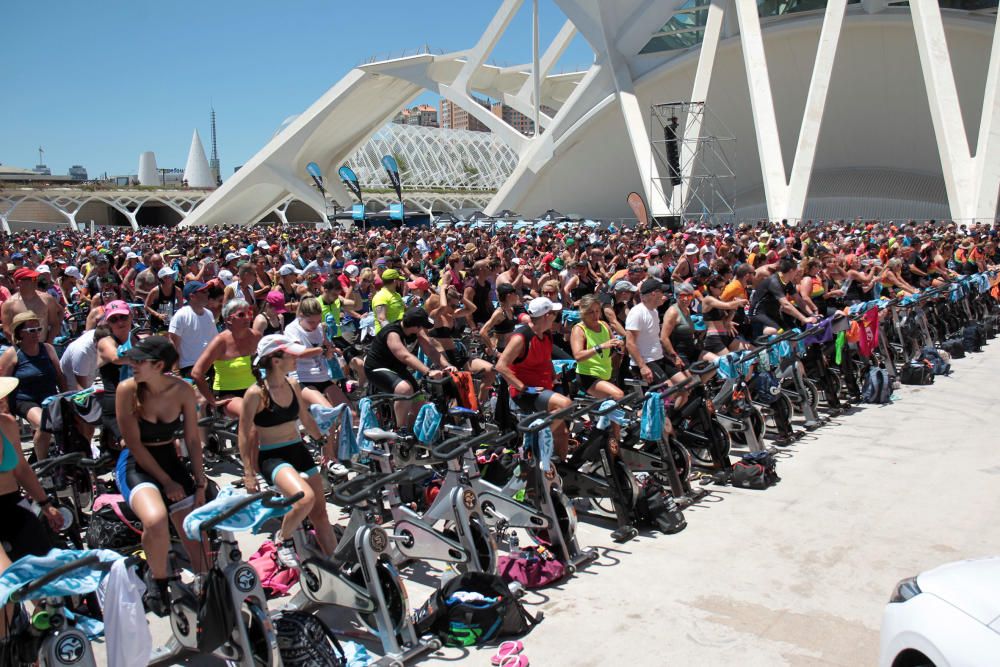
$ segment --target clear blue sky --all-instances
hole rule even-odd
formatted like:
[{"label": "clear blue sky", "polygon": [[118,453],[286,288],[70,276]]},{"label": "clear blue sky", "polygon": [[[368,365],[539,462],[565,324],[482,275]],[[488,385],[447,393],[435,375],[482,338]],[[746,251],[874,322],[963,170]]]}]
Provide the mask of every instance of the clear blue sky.
[{"label": "clear blue sky", "polygon": [[[140,152],[154,150],[159,167],[184,167],[193,129],[198,129],[208,154],[210,150],[209,110],[213,104],[217,114],[219,152],[225,177],[262,147],[285,118],[302,111],[364,58],[423,46],[448,51],[471,47],[499,6],[499,0],[434,0],[430,2],[321,0],[148,0],[82,2],[36,1],[5,3],[0,57],[4,95],[0,105],[0,164],[29,168],[36,164],[40,144],[45,150],[45,160],[54,174],[65,174],[71,164],[83,164],[91,175],[136,173]],[[531,62],[531,0],[527,0],[492,58],[501,65]],[[566,20],[552,0],[540,0],[542,50]],[[556,70],[588,65],[594,56],[578,35]],[[417,100],[436,104],[437,95],[427,95]]]}]

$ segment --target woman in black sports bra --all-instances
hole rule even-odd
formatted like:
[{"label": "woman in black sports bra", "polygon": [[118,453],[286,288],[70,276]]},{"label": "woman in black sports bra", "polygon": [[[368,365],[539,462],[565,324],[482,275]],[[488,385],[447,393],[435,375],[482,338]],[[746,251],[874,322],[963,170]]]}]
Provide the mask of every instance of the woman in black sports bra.
[{"label": "woman in black sports bra", "polygon": [[485,353],[492,358],[497,358],[506,346],[507,340],[517,325],[519,315],[517,311],[520,305],[522,314],[524,312],[520,296],[514,286],[508,283],[497,285],[498,305],[492,313],[488,321],[484,324],[479,333],[480,337],[485,345]]},{"label": "woman in black sports bra", "polygon": [[722,355],[740,348],[741,343],[735,339],[732,318],[735,312],[745,306],[747,300],[738,297],[730,301],[722,301],[721,296],[726,284],[725,279],[720,275],[713,275],[706,285],[707,293],[701,300],[702,316],[706,326],[706,335],[704,343],[705,350],[716,355]]},{"label": "woman in black sports bra", "polygon": [[[253,362],[253,372],[258,381],[247,390],[244,396],[238,434],[239,449],[244,469],[246,490],[251,494],[257,490],[257,472],[287,498],[301,492],[303,496],[284,517],[276,540],[278,559],[288,567],[298,567],[298,562],[291,536],[307,515],[313,525],[319,545],[325,554],[332,555],[337,543],[328,517],[319,467],[300,437],[299,424],[318,442],[328,443],[328,439],[322,435],[302,396],[300,384],[287,376],[296,368],[297,356],[306,350],[305,346],[282,335],[269,335],[260,340]],[[335,460],[331,444],[325,444],[323,453],[328,460]]]},{"label": "woman in black sports bra", "polygon": [[472,359],[465,345],[460,339],[464,332],[467,320],[476,312],[476,306],[467,298],[453,288],[442,283],[439,291],[428,299],[424,306],[436,326],[428,331],[428,337],[436,340],[442,347],[450,364],[460,370],[482,373],[482,381],[478,399],[482,402],[487,400],[495,378],[493,365],[484,359]]},{"label": "woman in black sports bra", "polygon": [[[177,362],[178,354],[168,339],[161,336],[151,336],[139,342],[121,356],[133,369],[133,376],[119,383],[116,392],[116,409],[118,422],[126,448],[119,457],[116,474],[117,483],[124,498],[143,524],[142,544],[148,565],[147,602],[155,614],[165,615],[169,601],[166,590],[166,581],[169,574],[168,557],[170,538],[167,521],[172,520],[197,571],[203,570],[201,544],[187,539],[182,527],[183,520],[191,510],[205,502],[207,483],[204,471],[196,399],[193,387],[183,380],[168,373]],[[178,455],[175,440],[181,429],[191,464],[191,473]]]}]

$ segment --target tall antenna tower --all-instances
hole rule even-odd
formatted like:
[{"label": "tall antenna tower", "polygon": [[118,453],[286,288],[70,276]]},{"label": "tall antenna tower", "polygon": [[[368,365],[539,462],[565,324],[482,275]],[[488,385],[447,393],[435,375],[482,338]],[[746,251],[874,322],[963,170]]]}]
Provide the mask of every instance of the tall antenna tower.
[{"label": "tall antenna tower", "polygon": [[213,106],[211,109],[211,158],[209,163],[212,174],[217,186],[222,185],[220,164],[217,147],[216,118],[216,114]]}]

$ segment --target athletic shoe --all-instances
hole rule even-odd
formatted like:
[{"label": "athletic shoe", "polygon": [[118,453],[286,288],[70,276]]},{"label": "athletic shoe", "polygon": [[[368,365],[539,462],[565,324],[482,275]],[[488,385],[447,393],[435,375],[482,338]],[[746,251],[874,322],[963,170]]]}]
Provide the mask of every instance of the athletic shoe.
[{"label": "athletic shoe", "polygon": [[335,478],[339,478],[346,477],[349,472],[348,468],[338,461],[326,461],[326,469],[329,476]]},{"label": "athletic shoe", "polygon": [[296,553],[293,540],[289,539],[285,539],[278,544],[276,552],[278,563],[284,567],[289,568],[300,568],[300,562]]},{"label": "athletic shoe", "polygon": [[144,577],[146,588],[146,592],[144,596],[145,608],[157,616],[162,618],[167,616],[169,612],[169,593],[167,589],[167,580],[158,580],[153,578],[148,568]]}]

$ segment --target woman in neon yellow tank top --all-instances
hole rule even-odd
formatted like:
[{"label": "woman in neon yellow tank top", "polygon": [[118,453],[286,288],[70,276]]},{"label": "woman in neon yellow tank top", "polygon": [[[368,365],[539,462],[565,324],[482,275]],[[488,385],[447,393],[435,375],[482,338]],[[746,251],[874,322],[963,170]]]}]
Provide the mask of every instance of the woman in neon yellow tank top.
[{"label": "woman in neon yellow tank top", "polygon": [[[253,309],[244,299],[232,299],[223,306],[222,315],[226,328],[213,339],[202,353],[192,370],[192,379],[209,405],[222,408],[228,416],[239,418],[242,408],[242,399],[246,390],[257,382],[252,372],[251,356],[255,351],[261,335],[252,328]],[[211,388],[206,378],[210,366],[214,369],[214,378]]]},{"label": "woman in neon yellow tank top", "polygon": [[576,369],[580,388],[592,397],[619,400],[625,396],[621,389],[611,382],[613,367],[612,354],[622,349],[623,344],[620,339],[612,338],[610,329],[607,324],[600,319],[601,307],[596,296],[588,293],[579,302],[580,322],[573,326],[570,339],[573,356],[577,363]]}]

